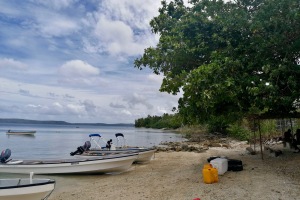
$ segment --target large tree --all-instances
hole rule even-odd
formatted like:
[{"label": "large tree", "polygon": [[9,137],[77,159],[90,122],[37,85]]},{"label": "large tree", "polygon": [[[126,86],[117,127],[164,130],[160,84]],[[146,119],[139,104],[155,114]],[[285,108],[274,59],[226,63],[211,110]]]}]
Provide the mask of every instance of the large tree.
[{"label": "large tree", "polygon": [[226,2],[219,0],[191,0],[189,5],[184,5],[183,0],[175,0],[168,3],[162,0],[162,6],[159,10],[159,16],[153,18],[150,23],[153,32],[160,35],[159,43],[154,47],[146,48],[142,57],[135,60],[135,67],[139,68],[148,67],[155,73],[165,75],[160,90],[174,94],[178,93],[182,89],[184,93],[179,102],[178,110],[185,118],[187,123],[217,122],[222,126],[250,113],[272,113],[281,114],[293,112],[299,108],[300,90],[300,0],[238,0]]}]

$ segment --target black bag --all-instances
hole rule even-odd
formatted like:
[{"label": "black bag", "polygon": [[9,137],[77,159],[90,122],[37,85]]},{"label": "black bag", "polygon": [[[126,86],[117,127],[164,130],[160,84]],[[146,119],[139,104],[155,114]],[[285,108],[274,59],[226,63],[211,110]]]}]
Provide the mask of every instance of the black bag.
[{"label": "black bag", "polygon": [[228,159],[228,171],[242,171],[243,169],[243,165],[241,160],[232,159]]}]

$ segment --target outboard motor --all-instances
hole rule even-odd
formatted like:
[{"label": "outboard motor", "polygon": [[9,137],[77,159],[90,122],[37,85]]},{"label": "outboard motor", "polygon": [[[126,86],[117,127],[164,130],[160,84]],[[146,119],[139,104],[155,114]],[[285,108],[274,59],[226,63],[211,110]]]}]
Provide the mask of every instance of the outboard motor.
[{"label": "outboard motor", "polygon": [[84,145],[83,144],[83,148],[86,152],[87,151],[90,149],[91,145],[90,141],[86,141]]},{"label": "outboard motor", "polygon": [[11,150],[9,149],[5,149],[7,150],[3,150],[1,153],[0,160],[1,163],[5,163],[9,161],[10,160],[8,160],[11,155]]},{"label": "outboard motor", "polygon": [[70,155],[72,156],[77,155],[81,155],[84,151],[88,151],[91,146],[91,145],[90,141],[86,141],[84,145],[82,146],[77,147],[77,150],[75,152],[71,152]]}]

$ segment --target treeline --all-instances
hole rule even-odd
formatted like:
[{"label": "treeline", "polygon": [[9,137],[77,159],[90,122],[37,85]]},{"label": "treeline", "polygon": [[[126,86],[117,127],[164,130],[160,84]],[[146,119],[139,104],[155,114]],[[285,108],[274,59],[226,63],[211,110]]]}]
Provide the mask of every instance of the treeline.
[{"label": "treeline", "polygon": [[182,0],[162,0],[158,15],[150,21],[152,32],[160,36],[158,44],[145,49],[143,55],[135,60],[134,67],[140,70],[149,69],[155,74],[159,74],[164,77],[160,88],[160,92],[165,92],[175,95],[182,91],[182,96],[178,101],[177,113],[181,116],[179,121],[176,114],[173,121],[172,116],[154,117],[149,116],[144,119],[137,120],[136,125],[148,127],[178,127],[182,124],[186,126],[193,125],[205,125],[209,132],[241,132],[240,128],[246,118],[250,124],[259,116],[275,118],[290,118],[299,116],[300,102],[300,56],[299,52],[300,30],[299,0],[253,0],[249,1],[241,0],[230,1],[220,0],[216,1],[206,0],[191,0],[188,5]]},{"label": "treeline", "polygon": [[60,125],[75,125],[79,126],[84,125],[101,126],[133,126],[133,124],[132,123],[128,124],[120,123],[113,124],[99,123],[71,123],[63,121],[47,121],[37,120],[19,119],[10,119],[6,118],[8,119],[0,119],[0,123],[11,123],[28,124],[43,124]]},{"label": "treeline", "polygon": [[160,129],[165,128],[176,129],[182,126],[182,121],[181,117],[177,114],[174,115],[170,114],[165,114],[162,116],[151,116],[149,115],[145,118],[140,118],[136,120],[135,121],[135,127],[140,127],[153,128]]}]

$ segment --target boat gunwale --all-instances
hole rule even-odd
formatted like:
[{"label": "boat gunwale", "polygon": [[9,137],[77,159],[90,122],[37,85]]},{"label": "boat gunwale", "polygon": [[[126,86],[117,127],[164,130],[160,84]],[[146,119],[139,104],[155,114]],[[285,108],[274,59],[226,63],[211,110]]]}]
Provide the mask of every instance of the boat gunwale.
[{"label": "boat gunwale", "polygon": [[[38,186],[46,185],[51,184],[55,184],[56,181],[52,179],[39,179],[42,180],[47,180],[47,182],[35,183],[23,184],[11,186],[0,186],[0,189],[10,189],[27,187]],[[8,180],[10,179],[6,179],[4,180]],[[22,180],[21,178],[20,180]]]},{"label": "boat gunwale", "polygon": [[[23,165],[21,166],[30,165],[45,165],[66,164],[71,163],[69,164],[75,163],[79,163],[95,161],[106,160],[114,159],[119,158],[124,158],[129,157],[138,156],[138,153],[131,153],[133,154],[128,154],[124,155],[118,154],[118,156],[114,155],[115,156],[106,157],[108,156],[96,157],[83,159],[65,160],[21,160],[24,162],[14,164],[4,163],[0,164],[0,169],[1,167],[2,166],[10,166]],[[12,160],[12,162],[17,161],[19,160]]]}]

